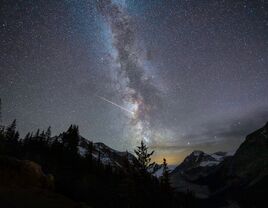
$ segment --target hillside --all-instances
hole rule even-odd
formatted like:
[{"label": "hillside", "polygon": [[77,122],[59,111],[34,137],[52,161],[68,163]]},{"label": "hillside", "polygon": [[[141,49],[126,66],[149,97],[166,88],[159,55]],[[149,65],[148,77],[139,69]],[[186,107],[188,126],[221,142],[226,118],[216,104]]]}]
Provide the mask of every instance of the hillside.
[{"label": "hillside", "polygon": [[54,192],[54,180],[52,175],[45,175],[42,170],[41,166],[31,161],[24,161],[15,159],[10,157],[0,156],[0,207],[15,207],[13,208],[20,207],[34,208],[36,207],[45,208],[49,207],[54,208],[64,207],[65,208],[83,208],[89,207],[75,202],[60,194]]},{"label": "hillside", "polygon": [[243,143],[239,147],[233,156],[229,156],[224,153],[215,153],[210,155],[200,151],[195,151],[187,157],[185,159],[171,174],[171,184],[180,192],[193,191],[198,198],[206,198],[204,207],[233,206],[238,206],[237,202],[240,207],[263,207],[263,204],[267,204],[266,195],[268,191],[268,122],[265,126],[248,135]]}]

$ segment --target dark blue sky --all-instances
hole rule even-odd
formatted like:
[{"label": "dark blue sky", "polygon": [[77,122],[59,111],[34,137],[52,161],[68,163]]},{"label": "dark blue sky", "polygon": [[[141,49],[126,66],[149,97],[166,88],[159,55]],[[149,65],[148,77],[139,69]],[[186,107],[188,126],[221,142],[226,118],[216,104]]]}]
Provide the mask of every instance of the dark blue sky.
[{"label": "dark blue sky", "polygon": [[[157,151],[157,159],[165,156],[172,163],[179,161],[186,154],[196,148],[210,152],[221,150],[234,151],[247,134],[263,125],[268,119],[268,71],[267,67],[268,45],[268,4],[261,0],[253,1],[204,1],[124,0],[38,1],[5,1],[1,2],[0,13],[0,93],[3,104],[3,120],[6,125],[16,117],[18,121],[18,127],[22,135],[37,128],[47,128],[50,124],[55,135],[73,123],[78,124],[82,135],[94,141],[101,141],[116,149],[123,150],[127,149],[131,151],[142,138]],[[133,115],[98,97],[103,97],[133,112]]]}]

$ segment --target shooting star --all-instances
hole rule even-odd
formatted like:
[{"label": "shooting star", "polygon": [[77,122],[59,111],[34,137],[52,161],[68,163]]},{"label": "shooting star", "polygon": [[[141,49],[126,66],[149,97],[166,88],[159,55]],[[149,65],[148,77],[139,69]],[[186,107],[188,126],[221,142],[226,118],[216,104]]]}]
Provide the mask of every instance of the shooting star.
[{"label": "shooting star", "polygon": [[121,109],[122,110],[123,110],[133,115],[134,115],[134,112],[129,110],[128,109],[121,106],[105,98],[101,96],[96,95],[98,98],[111,104]]}]

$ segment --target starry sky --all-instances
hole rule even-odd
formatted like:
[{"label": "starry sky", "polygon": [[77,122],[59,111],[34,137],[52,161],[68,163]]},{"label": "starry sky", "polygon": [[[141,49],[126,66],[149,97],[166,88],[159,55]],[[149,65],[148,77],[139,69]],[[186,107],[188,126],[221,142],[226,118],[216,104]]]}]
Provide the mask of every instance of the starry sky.
[{"label": "starry sky", "polygon": [[176,164],[192,151],[197,149],[211,153],[219,150],[233,152],[250,132],[264,125],[268,120],[268,4],[263,0],[217,0],[213,1],[177,0],[55,0],[26,1],[2,0],[0,10],[0,96],[2,100],[3,123],[8,124],[16,117],[19,131],[23,137],[27,132],[52,126],[53,134],[57,134],[67,129],[70,124],[78,124],[82,135],[90,140],[103,142],[115,149],[132,151],[142,139],[155,151],[154,160],[161,161],[165,156],[170,164]]}]

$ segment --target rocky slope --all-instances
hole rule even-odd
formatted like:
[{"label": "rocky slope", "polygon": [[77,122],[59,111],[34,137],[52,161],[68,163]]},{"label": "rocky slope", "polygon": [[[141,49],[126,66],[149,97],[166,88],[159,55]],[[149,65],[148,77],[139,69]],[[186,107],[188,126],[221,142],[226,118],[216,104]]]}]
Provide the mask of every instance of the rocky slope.
[{"label": "rocky slope", "polygon": [[254,132],[247,136],[245,141],[241,144],[239,148],[234,155],[228,165],[228,176],[232,176],[237,177],[244,180],[253,182],[257,180],[258,178],[262,178],[263,176],[268,174],[268,122],[264,127]]},{"label": "rocky slope", "polygon": [[268,122],[266,125],[258,130],[248,135],[245,140],[240,146],[236,152],[234,156],[223,162],[221,166],[214,175],[212,175],[211,179],[207,180],[210,187],[216,195],[224,195],[228,198],[233,198],[238,201],[244,207],[263,207],[263,203],[264,204],[268,205],[266,198],[268,191]]},{"label": "rocky slope", "polygon": [[[99,160],[103,165],[110,166],[114,168],[118,168],[122,169],[125,164],[126,159],[127,159],[129,163],[133,163],[136,159],[134,155],[126,151],[118,151],[111,148],[103,143],[99,142],[95,143],[79,135],[79,139],[78,152],[81,156],[85,157],[89,150],[93,160],[94,158],[97,162]],[[50,143],[53,143],[54,140],[61,142],[62,135],[52,137]]]},{"label": "rocky slope", "polygon": [[23,160],[19,160],[9,157],[4,156],[0,156],[0,207],[23,207],[32,208],[36,207],[45,208],[49,207],[54,208],[62,207],[69,208],[73,208],[86,207],[83,205],[75,202],[53,191],[54,185],[54,179],[52,175],[45,175],[42,170],[40,165],[34,162],[30,161]]},{"label": "rocky slope", "polygon": [[[185,159],[171,174],[171,181],[174,187],[179,191],[184,192],[188,190],[195,192],[196,196],[200,198],[204,198],[209,197],[209,202],[213,201],[232,202],[231,204],[238,203],[240,207],[262,207],[265,203],[267,206],[266,194],[268,191],[268,122],[266,125],[253,133],[249,134],[233,156],[229,156],[224,153],[216,153],[209,155],[200,151],[195,151],[187,157]],[[214,207],[218,207],[215,204]]]},{"label": "rocky slope", "polygon": [[2,156],[0,158],[0,186],[4,186],[31,187],[46,189],[53,189],[54,185],[54,179],[52,175],[45,175],[42,170],[40,165],[34,162],[26,160],[18,160],[13,158]]},{"label": "rocky slope", "polygon": [[113,149],[101,142],[93,143],[90,141],[82,137],[80,137],[79,150],[80,155],[85,156],[86,152],[87,152],[86,148],[91,142],[92,146],[92,151],[91,149],[92,158],[96,160],[100,160],[100,162],[104,165],[109,165],[116,168],[122,168],[124,165],[126,159],[131,163],[133,163],[135,159],[136,160],[135,156],[128,152],[121,152]]}]

